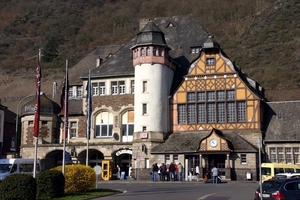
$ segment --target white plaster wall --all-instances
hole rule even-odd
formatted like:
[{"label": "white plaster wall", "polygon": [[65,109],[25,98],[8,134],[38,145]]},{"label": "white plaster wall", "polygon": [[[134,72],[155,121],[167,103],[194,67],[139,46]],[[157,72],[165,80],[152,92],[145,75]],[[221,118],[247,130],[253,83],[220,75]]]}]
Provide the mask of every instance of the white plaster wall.
[{"label": "white plaster wall", "polygon": [[[168,105],[168,99],[170,88],[172,81],[174,72],[169,68],[160,64],[144,64],[135,66],[135,102],[135,132],[142,131],[142,127],[146,126],[148,131],[167,132],[168,126],[168,120],[169,116],[168,114],[169,110]],[[143,102],[147,104],[147,114],[142,116],[142,106]],[[143,81],[147,81],[147,91],[143,93]]]}]

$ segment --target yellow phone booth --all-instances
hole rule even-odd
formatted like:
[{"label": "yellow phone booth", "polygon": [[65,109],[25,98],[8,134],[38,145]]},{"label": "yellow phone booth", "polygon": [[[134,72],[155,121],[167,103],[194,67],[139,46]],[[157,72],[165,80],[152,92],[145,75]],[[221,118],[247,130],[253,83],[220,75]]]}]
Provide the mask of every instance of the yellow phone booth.
[{"label": "yellow phone booth", "polygon": [[112,178],[112,161],[110,160],[103,160],[102,163],[102,179],[105,180],[111,180]]}]

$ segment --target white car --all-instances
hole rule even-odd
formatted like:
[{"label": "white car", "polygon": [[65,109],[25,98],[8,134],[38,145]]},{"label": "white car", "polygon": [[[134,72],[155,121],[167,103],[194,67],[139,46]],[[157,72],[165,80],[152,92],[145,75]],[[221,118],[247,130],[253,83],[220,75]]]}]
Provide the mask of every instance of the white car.
[{"label": "white car", "polygon": [[300,173],[279,173],[275,175],[274,178],[275,179],[290,178],[300,178]]}]

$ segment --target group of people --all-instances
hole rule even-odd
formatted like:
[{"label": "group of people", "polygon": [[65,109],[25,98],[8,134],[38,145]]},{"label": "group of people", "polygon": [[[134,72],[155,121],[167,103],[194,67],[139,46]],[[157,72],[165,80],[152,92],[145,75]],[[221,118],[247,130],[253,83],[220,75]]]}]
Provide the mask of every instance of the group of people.
[{"label": "group of people", "polygon": [[[177,164],[172,162],[170,164],[166,164],[162,163],[159,167],[156,162],[153,164],[150,173],[152,182],[158,181],[158,179],[161,181],[182,181],[183,179],[183,167],[181,163]],[[218,175],[219,171],[216,167],[212,167],[211,171],[207,171],[204,177],[206,180],[211,175],[213,185],[218,183]],[[195,171],[197,177],[197,181],[199,181],[199,177],[200,173],[199,168],[197,165]],[[192,168],[191,173],[193,173],[193,169]]]},{"label": "group of people", "polygon": [[150,174],[151,174],[151,180],[154,181],[158,181],[158,177],[160,181],[182,181],[183,177],[183,167],[181,163],[179,163],[177,164],[172,162],[169,164],[162,163],[159,168],[156,162],[152,166]]}]

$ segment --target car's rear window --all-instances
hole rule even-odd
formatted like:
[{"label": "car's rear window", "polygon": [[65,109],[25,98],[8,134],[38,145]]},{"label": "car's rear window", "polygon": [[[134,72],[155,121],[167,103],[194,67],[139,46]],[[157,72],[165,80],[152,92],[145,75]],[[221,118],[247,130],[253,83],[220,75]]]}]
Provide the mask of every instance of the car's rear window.
[{"label": "car's rear window", "polygon": [[267,188],[271,189],[271,188],[276,190],[279,189],[279,188],[281,184],[280,182],[272,181],[266,181],[264,182],[263,182],[262,186],[263,188]]}]

